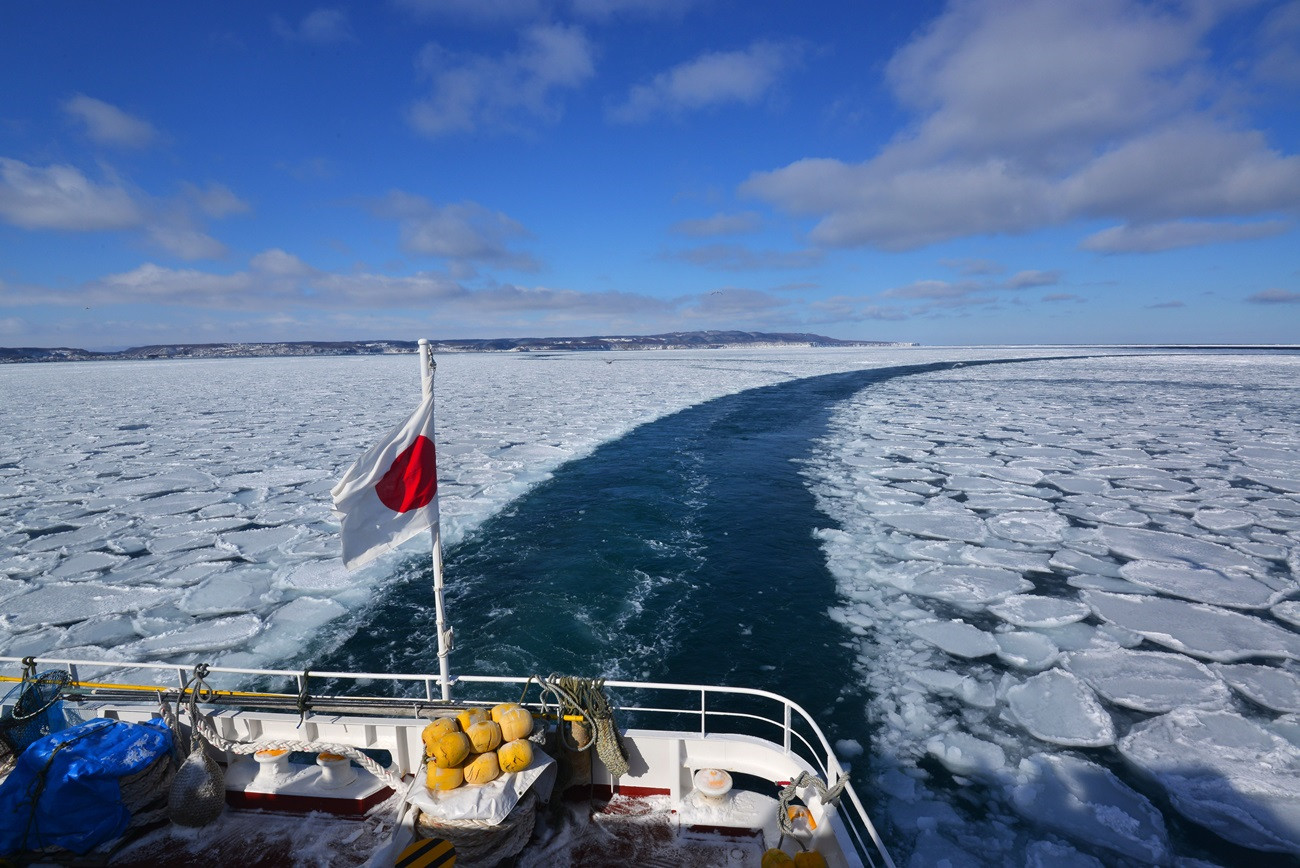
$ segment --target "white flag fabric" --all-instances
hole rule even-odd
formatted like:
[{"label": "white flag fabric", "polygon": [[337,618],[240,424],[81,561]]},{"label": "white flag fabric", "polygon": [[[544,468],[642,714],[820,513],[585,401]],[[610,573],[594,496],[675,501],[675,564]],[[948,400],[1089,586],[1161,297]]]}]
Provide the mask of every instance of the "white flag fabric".
[{"label": "white flag fabric", "polygon": [[395,548],[405,541],[436,526],[438,522],[437,483],[434,439],[433,396],[429,395],[409,418],[359,458],[332,489],[334,509],[340,519],[344,565],[354,569]]}]

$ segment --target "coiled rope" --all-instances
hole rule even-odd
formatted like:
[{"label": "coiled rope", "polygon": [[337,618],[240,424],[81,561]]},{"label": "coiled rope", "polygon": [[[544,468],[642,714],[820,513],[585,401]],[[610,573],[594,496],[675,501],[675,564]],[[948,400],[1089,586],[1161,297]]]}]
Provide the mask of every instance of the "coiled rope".
[{"label": "coiled rope", "polygon": [[777,814],[778,823],[783,834],[794,834],[793,821],[788,810],[791,801],[795,798],[797,789],[810,785],[817,793],[823,805],[835,805],[849,781],[848,775],[842,774],[834,785],[829,787],[818,777],[807,772],[803,772],[781,789],[778,796],[779,806]]},{"label": "coiled rope", "polygon": [[569,749],[580,752],[590,749],[594,744],[598,756],[615,779],[627,774],[629,769],[626,750],[614,719],[614,711],[604,691],[604,679],[589,679],[573,676],[561,676],[553,672],[549,677],[531,676],[539,683],[543,713],[547,711],[547,695],[553,696],[560,715],[581,715],[587,724],[594,724],[595,739],[582,744],[565,740],[564,727],[559,727],[561,742]]}]

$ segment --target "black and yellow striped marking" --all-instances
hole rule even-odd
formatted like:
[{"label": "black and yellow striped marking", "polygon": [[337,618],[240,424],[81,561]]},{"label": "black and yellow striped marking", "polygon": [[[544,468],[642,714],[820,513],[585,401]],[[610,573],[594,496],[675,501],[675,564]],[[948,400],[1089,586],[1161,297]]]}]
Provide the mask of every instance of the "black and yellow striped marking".
[{"label": "black and yellow striped marking", "polygon": [[456,852],[451,842],[441,839],[434,838],[417,841],[405,848],[396,860],[394,868],[449,868],[456,863]]}]

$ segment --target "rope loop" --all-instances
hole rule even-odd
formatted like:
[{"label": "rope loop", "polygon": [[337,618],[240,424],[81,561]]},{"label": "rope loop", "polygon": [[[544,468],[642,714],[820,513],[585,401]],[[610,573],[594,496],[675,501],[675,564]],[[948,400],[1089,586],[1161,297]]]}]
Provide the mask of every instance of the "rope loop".
[{"label": "rope loop", "polygon": [[27,656],[22,659],[23,670],[22,675],[23,680],[34,679],[37,673],[36,668],[37,664],[35,656]]},{"label": "rope loop", "polygon": [[793,834],[793,822],[788,809],[791,801],[795,798],[797,789],[810,785],[817,793],[823,805],[835,805],[849,782],[848,774],[842,774],[834,785],[829,787],[818,777],[807,772],[802,772],[781,789],[778,796],[779,806],[777,814],[778,823],[783,834]]}]

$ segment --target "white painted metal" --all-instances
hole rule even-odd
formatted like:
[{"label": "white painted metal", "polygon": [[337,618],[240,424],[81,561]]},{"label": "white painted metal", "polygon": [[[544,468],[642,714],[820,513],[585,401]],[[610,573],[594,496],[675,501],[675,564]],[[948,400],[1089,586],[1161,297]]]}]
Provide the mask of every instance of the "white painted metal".
[{"label": "white painted metal", "polygon": [[[432,562],[436,618],[441,694],[442,701],[451,701],[451,681],[449,669],[450,638],[451,634],[446,625],[443,589],[443,563],[439,521],[435,522],[431,530],[432,538]],[[432,358],[428,339],[422,338],[418,340],[421,369],[422,397],[428,400],[433,394],[436,363]]]}]

